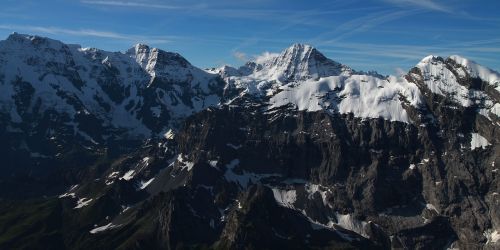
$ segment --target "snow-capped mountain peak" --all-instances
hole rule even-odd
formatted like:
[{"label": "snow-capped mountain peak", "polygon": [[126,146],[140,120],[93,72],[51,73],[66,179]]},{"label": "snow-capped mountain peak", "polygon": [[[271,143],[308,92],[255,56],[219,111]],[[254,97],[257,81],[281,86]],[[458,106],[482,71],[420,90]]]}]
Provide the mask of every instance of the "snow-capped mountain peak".
[{"label": "snow-capped mountain peak", "polygon": [[[152,76],[160,76],[174,78],[177,80],[178,77],[182,77],[178,74],[170,74],[167,72],[178,71],[182,68],[182,69],[189,70],[194,67],[183,57],[177,53],[164,51],[160,49],[156,48],[152,48],[147,45],[143,44],[138,44],[128,50],[126,54],[134,58],[137,63],[147,72]],[[181,73],[182,76],[184,73]]]},{"label": "snow-capped mountain peak", "polygon": [[441,57],[430,55],[421,60],[416,66],[420,76],[418,76],[427,90],[434,94],[444,97],[452,103],[461,107],[475,107],[479,113],[491,120],[491,117],[499,116],[497,96],[500,89],[500,74],[465,58],[458,56],[451,56],[445,59]]},{"label": "snow-capped mountain peak", "polygon": [[7,39],[2,42],[7,46],[23,46],[34,47],[38,48],[42,47],[54,49],[59,49],[65,45],[62,42],[48,38],[35,35],[22,34],[14,32],[15,33],[10,34]]},{"label": "snow-capped mountain peak", "polygon": [[[96,141],[101,141],[107,130],[119,129],[133,135],[150,135],[151,131],[159,133],[169,128],[181,118],[218,103],[223,85],[217,75],[208,73],[191,65],[185,58],[176,53],[168,52],[142,44],[138,44],[126,52],[109,52],[92,48],[82,48],[78,45],[69,45],[47,38],[14,33],[6,40],[0,42],[0,104],[0,112],[6,112],[15,126],[52,112],[60,117],[64,117],[64,121],[57,124],[59,131],[65,129],[71,133],[81,134]],[[92,121],[94,128],[81,125]]]},{"label": "snow-capped mountain peak", "polygon": [[148,65],[149,60],[150,48],[148,45],[142,44],[136,44],[135,46],[129,49],[126,53],[128,55],[135,59],[136,61],[141,67],[142,68],[147,71]]},{"label": "snow-capped mountain peak", "polygon": [[[228,66],[204,70],[195,67],[179,54],[139,44],[124,52],[110,52],[68,44],[42,37],[14,34],[0,44],[0,170],[0,199],[9,201],[2,208],[9,213],[2,217],[21,225],[0,240],[0,248],[31,248],[55,241],[49,248],[180,248],[184,247],[229,248],[252,244],[256,248],[350,248],[357,249],[422,248],[451,248],[474,245],[496,248],[499,228],[496,210],[500,114],[499,74],[462,57],[425,56],[408,74],[401,76],[382,76],[374,72],[362,73],[327,58],[311,45],[295,44],[280,53],[266,53],[238,69]],[[53,223],[53,217],[72,218],[70,223]],[[40,198],[13,203],[7,199],[31,198],[33,194]],[[13,241],[32,243],[25,246]]]},{"label": "snow-capped mountain peak", "polygon": [[315,48],[309,45],[296,43],[281,52],[277,54],[267,52],[257,58],[253,61],[248,62],[237,70],[231,67],[224,67],[217,70],[218,74],[227,81],[229,85],[241,90],[246,93],[266,95],[271,95],[279,88],[290,83],[298,83],[310,80],[319,80],[320,78],[332,76],[349,76],[353,74],[353,70],[347,66],[339,63],[327,58]]},{"label": "snow-capped mountain peak", "polygon": [[283,51],[277,57],[270,57],[267,61],[263,62],[261,67],[256,68],[255,73],[258,75],[262,74],[282,82],[287,82],[311,79],[318,79],[322,77],[339,75],[343,74],[348,75],[353,72],[350,68],[327,58],[315,48],[309,45],[296,43]]},{"label": "snow-capped mountain peak", "polygon": [[[143,44],[138,44],[125,52],[112,52],[66,44],[52,39],[14,33],[6,40],[0,42],[0,99],[3,103],[2,109],[15,123],[19,123],[36,113],[53,112],[66,117],[68,121],[61,125],[75,131],[89,134],[96,129],[78,129],[78,125],[89,119],[100,120],[103,128],[128,130],[136,134],[148,135],[152,132],[159,134],[193,113],[222,102],[229,103],[246,94],[262,99],[269,108],[293,105],[299,110],[310,111],[324,110],[364,118],[382,118],[393,121],[413,122],[405,110],[408,105],[418,109],[423,98],[420,90],[414,82],[399,77],[384,77],[355,71],[344,65],[327,58],[313,46],[302,44],[294,44],[277,55],[269,53],[264,57],[237,69],[227,66],[217,69],[204,71],[192,65],[178,53],[169,52]],[[432,92],[450,97],[463,106],[479,105],[480,112],[498,114],[498,100],[492,99],[482,90],[461,85],[469,77],[478,77],[498,89],[499,74],[468,60],[457,56],[446,59],[434,56],[427,56],[417,66],[422,74],[422,80]],[[91,114],[84,118],[75,118],[75,114]],[[27,99],[22,102],[13,101],[13,97]],[[97,134],[91,137],[97,138],[102,135]],[[40,108],[34,105],[40,101]]]},{"label": "snow-capped mountain peak", "polygon": [[500,92],[500,73],[483,66],[482,66],[477,63],[473,61],[457,55],[453,55],[448,58],[451,60],[462,66],[465,71],[470,77],[475,78],[479,78],[491,85],[493,85],[496,90]]},{"label": "snow-capped mountain peak", "polygon": [[433,55],[429,55],[427,56],[420,60],[420,61],[417,65],[417,66],[439,61],[443,61],[443,59],[441,57]]},{"label": "snow-capped mountain peak", "polygon": [[[452,80],[468,77],[473,78],[478,78],[482,81],[493,86],[498,91],[500,91],[500,73],[483,66],[473,61],[458,55],[454,55],[450,56],[446,59],[442,57],[433,55],[429,55],[421,60],[416,67],[426,72],[444,70],[451,74],[446,76],[453,78]],[[445,77],[447,72],[443,73]]]}]

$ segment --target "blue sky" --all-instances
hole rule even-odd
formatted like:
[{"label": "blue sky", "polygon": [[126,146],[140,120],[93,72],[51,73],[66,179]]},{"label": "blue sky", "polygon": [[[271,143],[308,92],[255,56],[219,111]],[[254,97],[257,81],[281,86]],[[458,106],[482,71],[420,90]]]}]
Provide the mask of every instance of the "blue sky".
[{"label": "blue sky", "polygon": [[179,52],[193,64],[202,68],[219,66],[225,64],[237,66],[265,52],[278,52],[296,42],[312,44],[330,58],[348,65],[357,70],[376,70],[385,74],[393,74],[410,69],[422,58],[430,54],[445,56],[458,54],[474,60],[495,70],[500,71],[500,0],[345,0],[295,1],[273,0],[213,0],[209,1],[177,0],[160,1],[156,0],[2,0],[0,12],[0,38],[4,39],[13,32],[41,35],[71,43],[113,51],[124,51],[137,43],[144,43],[169,51]]}]

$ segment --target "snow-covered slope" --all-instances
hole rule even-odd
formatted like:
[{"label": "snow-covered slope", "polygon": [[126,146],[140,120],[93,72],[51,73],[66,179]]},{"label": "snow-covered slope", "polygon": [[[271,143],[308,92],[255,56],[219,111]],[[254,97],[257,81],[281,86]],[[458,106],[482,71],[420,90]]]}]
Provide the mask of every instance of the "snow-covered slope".
[{"label": "snow-covered slope", "polygon": [[[500,74],[494,71],[458,56],[452,56],[446,59],[436,56],[430,55],[421,60],[416,66],[422,74],[416,77],[422,81],[431,92],[445,97],[453,103],[462,107],[476,107],[479,113],[489,118],[493,115],[498,117],[497,107],[500,100],[496,100],[500,89],[499,84]],[[488,95],[488,88],[492,89]]]},{"label": "snow-covered slope", "polygon": [[183,118],[210,106],[218,104],[223,85],[222,80],[215,74],[211,74],[193,66],[179,54],[167,52],[144,45],[137,45],[125,53],[117,52],[108,52],[91,48],[82,48],[77,45],[68,45],[52,39],[15,33],[0,43],[0,108],[2,113],[8,114],[13,124],[29,123],[53,113],[57,115],[60,121],[57,126],[67,126],[76,133],[94,139],[104,139],[96,131],[120,129],[131,135],[146,136],[168,130]]},{"label": "snow-covered slope", "polygon": [[[493,86],[496,90],[500,92],[500,73],[497,72],[480,65],[475,62],[462,57],[457,55],[453,55],[448,58],[452,60],[463,67],[463,71],[459,71],[462,76],[468,75],[469,77],[482,79],[485,82]],[[464,70],[467,74],[463,74]]]},{"label": "snow-covered slope", "polygon": [[[452,56],[447,59],[430,55],[421,60],[416,66],[421,74],[410,73],[404,76],[398,77],[392,76],[384,77],[376,73],[366,73],[354,70],[346,66],[327,58],[316,49],[308,45],[295,44],[278,54],[268,54],[246,64],[238,69],[226,66],[212,72],[220,74],[228,84],[226,88],[236,89],[241,96],[248,94],[266,99],[270,109],[290,105],[300,110],[307,111],[326,110],[333,113],[350,114],[360,118],[382,118],[388,120],[408,123],[412,122],[408,115],[407,108],[411,107],[417,110],[423,108],[423,94],[418,83],[423,82],[426,88],[433,93],[446,97],[450,102],[463,107],[474,107],[481,114],[491,120],[493,115],[498,117],[498,100],[495,101],[495,93],[488,93],[488,88],[498,93],[500,74],[459,56]],[[489,87],[484,87],[481,83],[486,83]]]},{"label": "snow-covered slope", "polygon": [[270,55],[265,58],[249,63],[237,70],[230,67],[221,68],[219,72],[230,85],[232,84],[243,93],[249,93],[253,95],[260,95],[269,97],[269,108],[275,108],[291,104],[299,110],[310,111],[326,110],[343,114],[352,113],[355,117],[366,118],[382,118],[392,121],[411,122],[403,106],[408,104],[418,108],[421,102],[420,93],[416,85],[407,81],[403,78],[393,77],[385,78],[375,73],[369,74],[357,72],[346,66],[327,58],[316,49],[308,45],[295,44],[277,55]]},{"label": "snow-covered slope", "polygon": [[[90,141],[101,141],[118,132],[138,136],[160,135],[177,126],[187,117],[208,107],[232,103],[242,97],[250,96],[259,100],[270,109],[291,105],[299,110],[310,111],[326,110],[331,113],[350,114],[360,118],[381,118],[391,121],[411,123],[408,108],[419,110],[423,103],[422,87],[447,98],[460,107],[476,107],[478,112],[491,120],[498,119],[500,106],[498,98],[500,74],[459,56],[453,56],[447,59],[431,56],[425,58],[416,66],[421,74],[412,73],[402,77],[384,77],[378,74],[361,72],[327,58],[311,45],[295,44],[278,54],[267,54],[237,69],[227,66],[209,71],[196,68],[180,55],[139,44],[125,52],[108,52],[92,48],[82,48],[78,45],[68,45],[52,39],[15,33],[0,43],[0,113],[10,122],[9,129],[14,130],[29,124],[38,124],[44,120],[51,120],[51,124],[43,127],[48,137],[56,130],[78,135]],[[420,81],[412,81],[412,76]]]},{"label": "snow-covered slope", "polygon": [[443,58],[432,56],[426,57],[417,64],[417,66],[421,71],[424,77],[424,81],[427,86],[432,92],[445,96],[447,95],[457,103],[465,107],[467,107],[479,102],[485,98],[484,94],[483,92],[468,88],[462,85],[458,81],[459,79],[452,70],[449,69]]},{"label": "snow-covered slope", "polygon": [[269,80],[275,80],[286,83],[292,81],[297,81],[311,79],[317,79],[321,77],[340,75],[349,75],[353,72],[350,68],[327,58],[312,46],[303,44],[295,44],[282,52],[278,56],[265,58],[260,62],[257,67],[253,68],[253,76],[257,78],[261,78]]},{"label": "snow-covered slope", "polygon": [[352,74],[352,70],[347,66],[341,64],[327,58],[316,49],[309,45],[299,44],[295,44],[278,54],[270,54],[259,58],[253,62],[249,62],[237,69],[226,66],[218,70],[227,82],[239,89],[243,89],[246,93],[257,94],[270,94],[279,87],[288,83],[305,81],[312,79],[316,80],[322,77],[335,76],[348,76]]},{"label": "snow-covered slope", "polygon": [[[0,249],[32,248],[55,240],[54,248],[90,248],[179,248],[197,246],[212,248],[236,248],[250,244],[260,249],[275,248],[429,249],[462,248],[473,245],[493,248],[498,245],[500,218],[498,207],[498,178],[500,126],[500,98],[497,73],[462,58],[426,57],[405,76],[398,77],[359,72],[325,57],[311,46],[296,44],[279,54],[268,54],[237,69],[228,66],[206,71],[194,67],[180,55],[139,44],[124,53],[85,48],[35,36],[14,34],[0,44],[0,176],[0,209],[21,226],[0,240]],[[53,223],[53,217],[72,217],[70,223]]]},{"label": "snow-covered slope", "polygon": [[355,117],[366,118],[383,118],[387,120],[405,122],[409,124],[410,120],[403,105],[411,105],[418,108],[421,103],[420,92],[415,84],[408,82],[403,78],[391,77],[385,79],[364,75],[352,75],[348,77],[340,76],[334,76],[322,78],[318,80],[309,80],[296,86],[292,84],[283,87],[281,92],[271,97],[270,102],[271,108],[292,104],[299,110],[313,111],[324,110],[346,114],[352,113]]}]

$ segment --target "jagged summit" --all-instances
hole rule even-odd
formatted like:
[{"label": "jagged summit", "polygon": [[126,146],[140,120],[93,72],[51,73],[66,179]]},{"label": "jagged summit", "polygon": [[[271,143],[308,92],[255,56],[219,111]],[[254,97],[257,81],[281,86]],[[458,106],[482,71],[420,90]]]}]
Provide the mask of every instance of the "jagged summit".
[{"label": "jagged summit", "polygon": [[453,103],[458,106],[467,108],[469,107],[474,108],[482,115],[490,120],[494,120],[500,117],[500,113],[498,107],[500,87],[499,84],[500,74],[465,58],[455,55],[446,58],[430,55],[421,60],[412,71],[411,75],[416,76],[418,82],[422,84],[421,88],[427,96],[437,95],[446,97],[447,101]]},{"label": "jagged summit", "polygon": [[[233,249],[248,245],[260,249],[317,248],[388,249],[471,248],[498,249],[500,227],[498,203],[500,153],[500,98],[497,73],[461,57],[426,57],[406,75],[382,77],[357,71],[327,58],[311,45],[295,44],[278,54],[268,53],[239,69],[227,66],[203,71],[190,64],[180,55],[139,44],[124,53],[92,49],[82,49],[34,36],[16,35],[0,43],[0,190],[1,230],[6,232],[0,239],[0,249],[36,248],[41,245],[55,249],[176,248],[210,248]],[[21,196],[31,200],[13,204],[9,199],[19,200]],[[20,226],[10,230],[12,222]]]},{"label": "jagged summit", "polygon": [[429,55],[425,57],[420,60],[418,64],[417,62],[417,68],[418,66],[418,65],[422,65],[438,61],[444,61],[442,57],[437,56],[433,55]]},{"label": "jagged summit", "polygon": [[484,81],[494,86],[496,90],[500,92],[500,73],[496,71],[490,69],[479,64],[472,60],[462,57],[458,55],[453,55],[447,58],[453,61],[462,66],[469,76],[481,78]]},{"label": "jagged summit", "polygon": [[439,73],[441,78],[455,82],[459,79],[466,78],[477,78],[490,85],[498,91],[500,92],[500,73],[483,66],[473,61],[458,55],[453,55],[446,58],[440,56],[430,55],[423,58],[423,59],[415,66],[425,73],[423,75],[431,76]]},{"label": "jagged summit", "polygon": [[232,70],[234,76],[242,76],[248,79],[253,79],[256,81],[262,81],[262,80],[279,82],[283,84],[291,82],[302,81],[310,79],[318,79],[323,77],[343,75],[347,76],[352,74],[353,70],[347,66],[339,63],[328,58],[311,45],[296,43],[277,54],[273,54],[269,53],[257,58],[253,61],[248,62],[236,71]]},{"label": "jagged summit", "polygon": [[41,40],[48,41],[48,40],[55,41],[57,41],[49,38],[48,38],[35,35],[23,34],[15,32],[13,32],[7,37],[6,41],[17,42],[33,41],[37,40]]},{"label": "jagged summit", "polygon": [[290,59],[294,60],[307,59],[311,53],[319,53],[313,46],[306,44],[296,43],[288,47],[278,54],[269,54],[267,57],[265,56],[254,62],[265,65],[272,65],[283,64],[294,63]]},{"label": "jagged summit", "polygon": [[152,48],[145,44],[137,44],[128,50],[127,50],[126,54],[134,59],[140,66],[144,70],[152,76],[157,77],[161,76],[165,78],[178,80],[181,81],[186,80],[195,68],[189,61],[179,54],[174,52],[169,52],[156,48]]},{"label": "jagged summit", "polygon": [[[47,112],[55,112],[61,116],[67,116],[69,121],[75,124],[85,123],[75,114],[88,114],[91,118],[99,121],[98,129],[89,127],[82,129],[76,125],[68,128],[97,142],[101,140],[107,129],[123,129],[129,133],[142,136],[148,135],[153,131],[160,133],[180,116],[185,116],[218,103],[217,92],[221,87],[217,76],[203,71],[193,66],[183,57],[177,53],[168,52],[142,44],[137,45],[125,52],[113,52],[65,44],[59,41],[41,37],[14,33],[6,40],[0,42],[0,112],[5,111],[14,122],[21,122],[33,115],[42,115]],[[25,99],[22,104],[12,97],[22,95]],[[35,101],[40,101],[40,105],[34,107]],[[67,123],[60,126],[67,127]]]},{"label": "jagged summit", "polygon": [[[15,32],[8,36],[6,40],[0,42],[0,48],[6,49],[10,49],[14,50],[21,49],[25,50],[28,49],[33,49],[37,50],[41,48],[46,48],[56,50],[64,49],[70,47],[60,41],[45,37],[34,35],[22,34]],[[72,47],[81,47],[78,45],[72,45]]]},{"label": "jagged summit", "polygon": [[[173,67],[180,67],[185,68],[192,67],[191,63],[178,53],[165,51],[157,48],[152,48],[148,45],[139,43],[135,45],[124,53],[118,52],[109,52],[94,48],[81,48],[81,45],[68,45],[60,41],[45,37],[14,32],[15,33],[10,34],[7,39],[1,42],[0,48],[7,49],[18,49],[22,47],[25,50],[29,48],[32,48],[43,53],[54,53],[54,51],[44,51],[44,49],[51,49],[57,51],[62,49],[68,51],[76,49],[88,54],[92,54],[93,58],[106,57],[113,57],[125,55],[134,58],[141,67],[147,71],[151,71],[157,68],[163,69],[166,65]],[[24,53],[32,53],[27,51]],[[76,53],[74,50],[72,53]]]},{"label": "jagged summit", "polygon": [[279,55],[272,57],[272,56],[261,62],[256,63],[262,66],[255,67],[253,71],[258,76],[264,76],[284,82],[297,81],[309,79],[317,79],[321,77],[331,76],[344,74],[345,75],[350,75],[353,71],[348,67],[325,57],[324,55],[315,48],[310,45],[297,43],[282,51]]},{"label": "jagged summit", "polygon": [[440,63],[453,64],[451,66],[464,68],[464,72],[458,72],[463,74],[467,73],[471,77],[475,77],[480,78],[484,81],[493,84],[500,82],[500,73],[496,71],[483,66],[472,60],[466,58],[459,55],[452,55],[446,58],[440,56],[432,55],[428,55],[421,60],[416,66],[419,67],[423,67],[428,64],[436,65]]},{"label": "jagged summit", "polygon": [[[206,106],[205,95],[215,94],[212,90],[214,84],[219,85],[216,74],[225,80],[224,87],[230,93],[246,93],[260,97],[265,96],[270,98],[270,107],[278,107],[293,104],[301,110],[313,111],[326,109],[342,113],[352,113],[360,117],[382,117],[389,120],[411,122],[410,118],[406,115],[399,97],[403,95],[412,106],[419,107],[421,96],[419,89],[412,83],[396,77],[383,77],[377,74],[366,73],[353,70],[347,66],[328,58],[311,45],[295,43],[278,54],[269,53],[237,69],[227,66],[214,70],[204,71],[193,66],[180,54],[166,51],[143,44],[137,44],[125,52],[108,52],[96,49],[80,49],[49,38],[13,33],[6,41],[2,41],[0,48],[7,56],[11,47],[18,51],[15,56],[4,57],[4,62],[10,62],[3,67],[8,72],[19,71],[23,79],[34,82],[38,81],[53,84],[48,78],[32,78],[26,72],[44,72],[43,65],[58,65],[46,75],[72,75],[70,82],[78,89],[85,87],[104,89],[103,98],[121,105],[136,103],[135,97],[128,95],[137,95],[141,88],[169,90],[175,97],[163,95],[173,107],[178,103],[184,103],[182,113],[187,114]],[[497,113],[493,101],[484,94],[476,85],[473,89],[460,83],[465,78],[480,78],[499,92],[499,74],[462,57],[454,56],[445,59],[431,55],[422,59],[417,65],[423,82],[431,92],[441,95],[448,95],[453,100],[465,107],[476,105],[487,112]],[[17,76],[8,74],[4,81],[14,81]],[[210,99],[211,105],[220,102],[219,97]],[[72,78],[77,79],[79,83],[75,85]],[[77,72],[75,68],[86,69]],[[131,109],[127,113],[135,113]]]},{"label": "jagged summit", "polygon": [[141,62],[148,57],[152,57],[159,63],[170,64],[175,63],[183,67],[191,66],[190,62],[178,53],[165,51],[161,49],[157,48],[151,48],[149,45],[140,43],[133,46],[133,47],[126,51],[126,54],[132,57],[137,59],[137,62]]}]

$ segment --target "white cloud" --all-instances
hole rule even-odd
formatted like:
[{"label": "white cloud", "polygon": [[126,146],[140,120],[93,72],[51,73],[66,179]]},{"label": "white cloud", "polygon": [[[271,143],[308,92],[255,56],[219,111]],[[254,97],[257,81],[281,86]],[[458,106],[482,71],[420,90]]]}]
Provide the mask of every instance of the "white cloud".
[{"label": "white cloud", "polygon": [[246,53],[238,51],[234,51],[233,54],[234,57],[240,61],[247,62],[245,61],[249,61],[248,60]]},{"label": "white cloud", "polygon": [[267,52],[267,51],[263,53],[262,54],[253,56],[256,63],[261,64],[267,61],[271,60],[271,59],[276,57],[279,56],[279,53],[275,53]]},{"label": "white cloud", "polygon": [[408,72],[403,69],[399,67],[398,67],[394,69],[394,72],[396,76],[403,76],[407,74],[407,73]]}]

